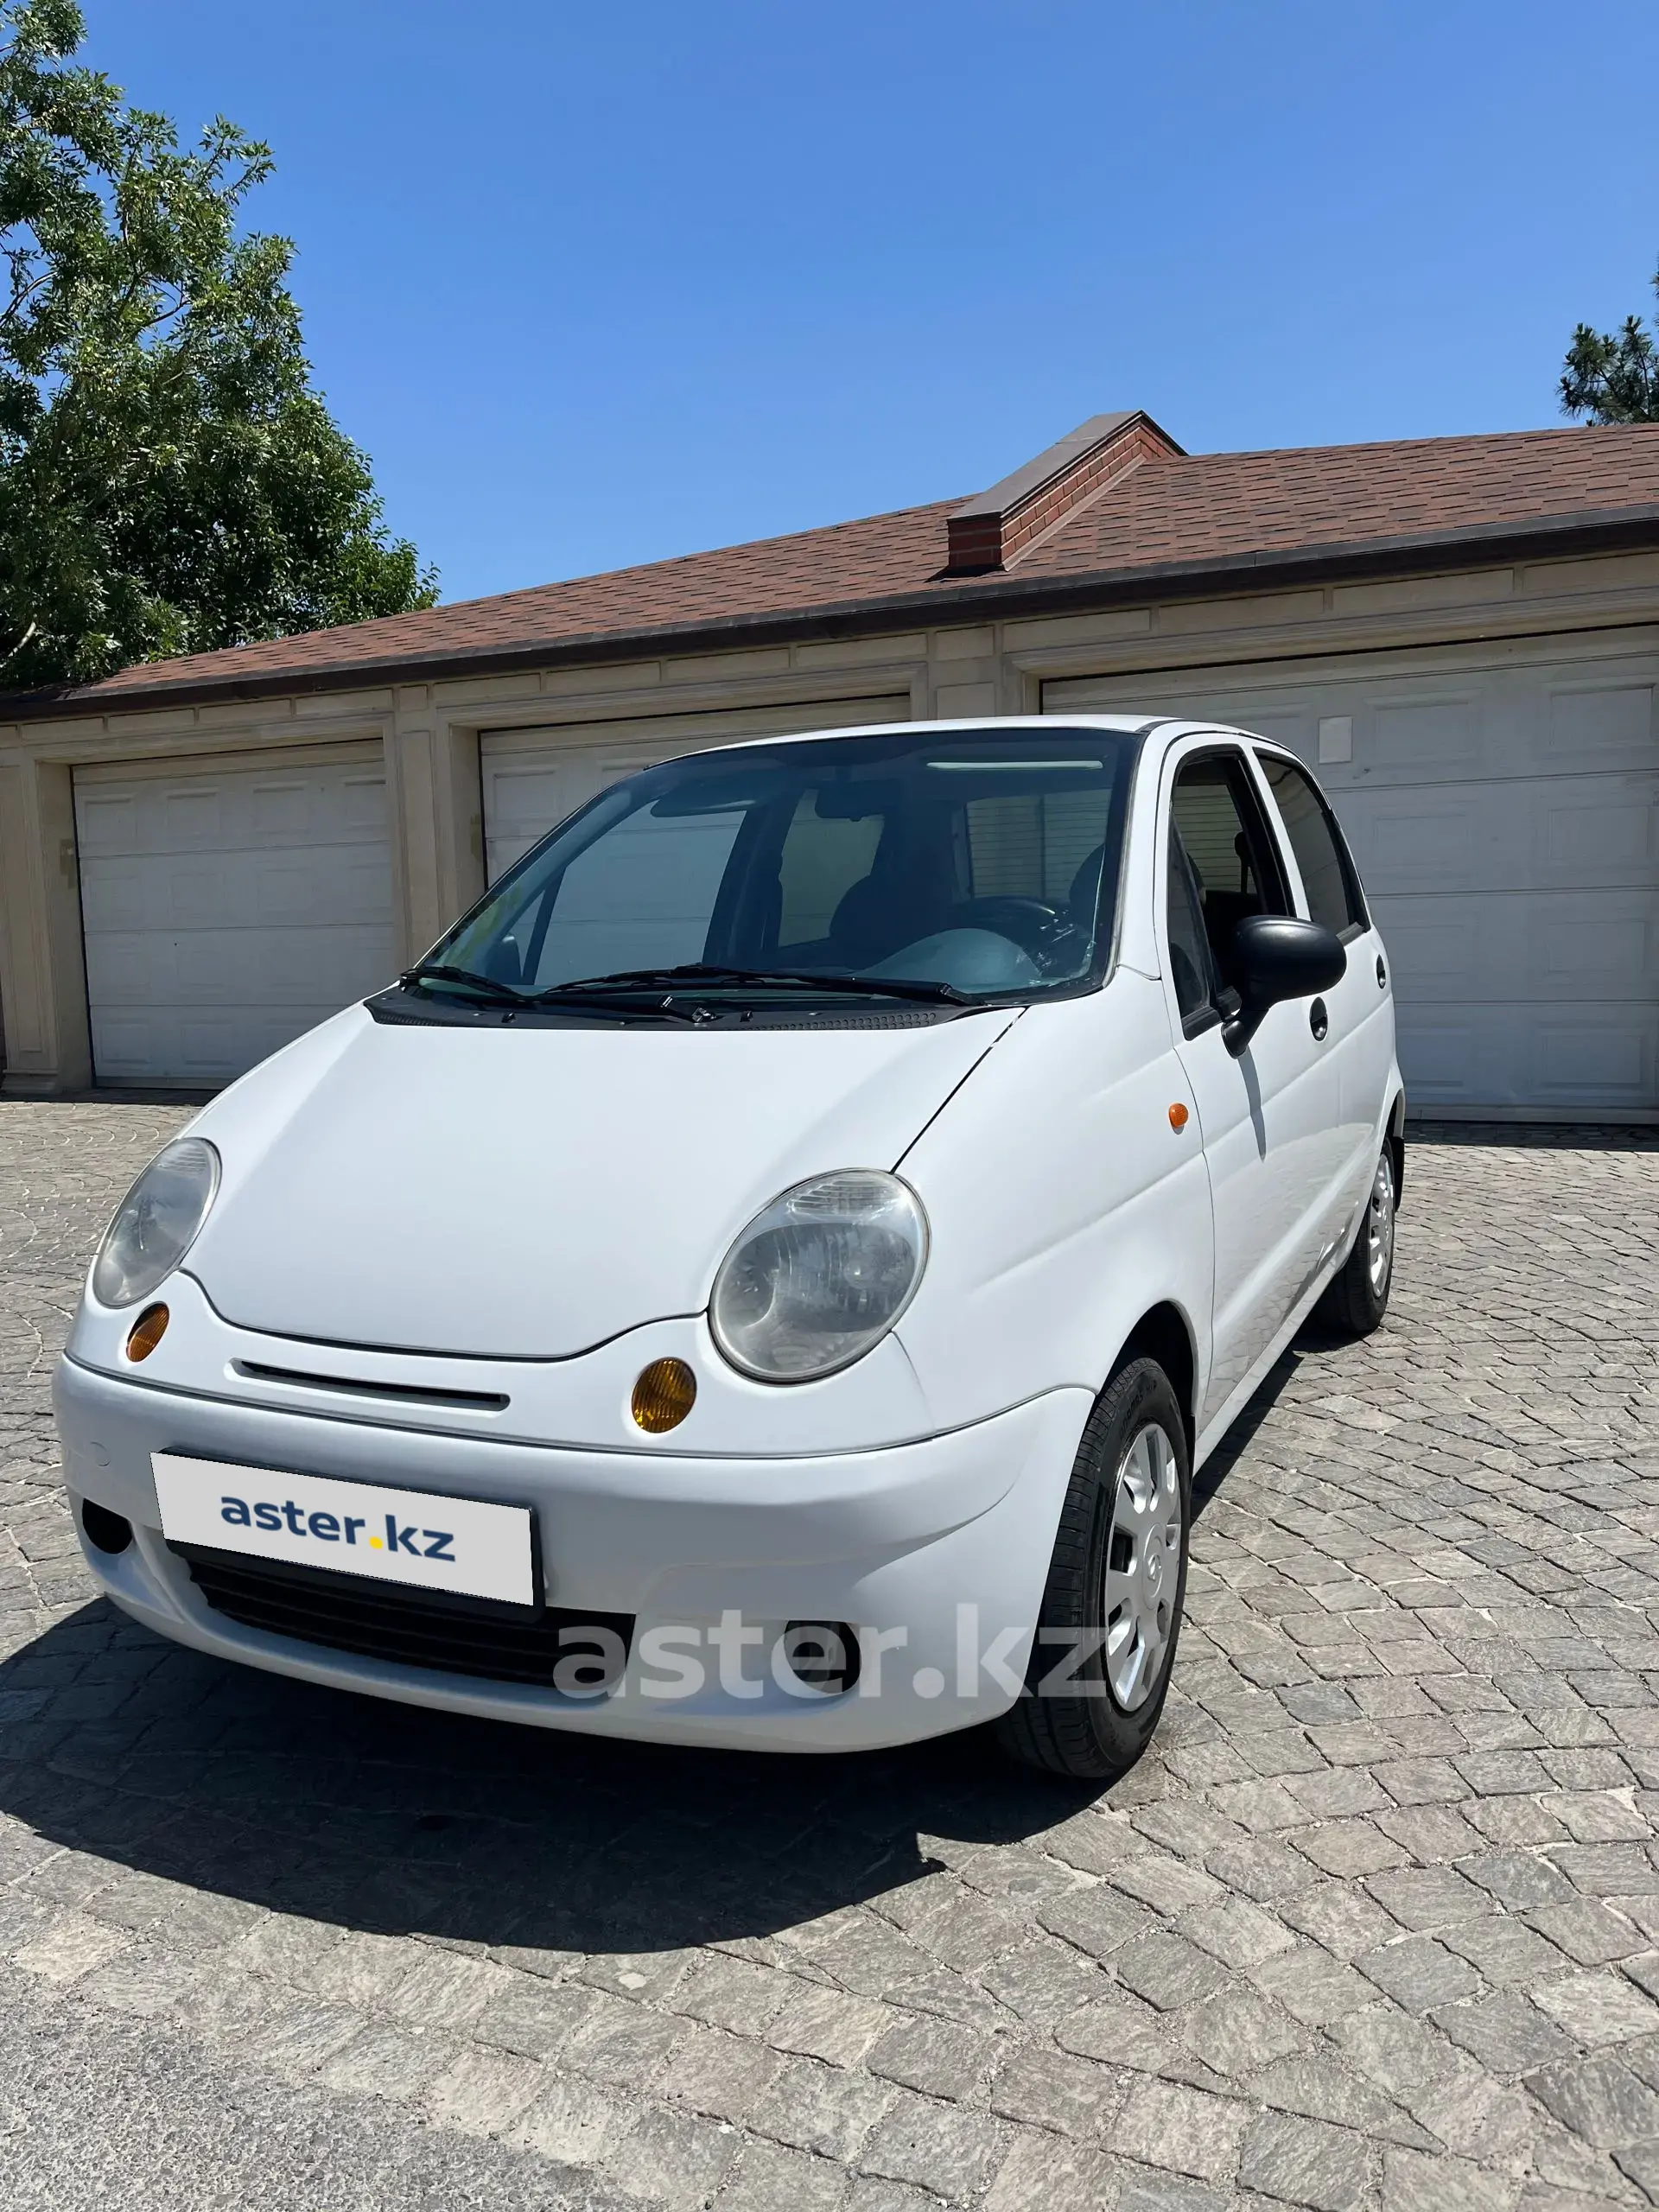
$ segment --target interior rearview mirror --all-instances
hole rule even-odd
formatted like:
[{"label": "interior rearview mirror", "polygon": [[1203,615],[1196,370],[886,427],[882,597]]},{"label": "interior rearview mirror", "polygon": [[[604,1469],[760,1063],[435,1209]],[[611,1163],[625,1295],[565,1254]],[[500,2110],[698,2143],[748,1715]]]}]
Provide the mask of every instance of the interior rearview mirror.
[{"label": "interior rearview mirror", "polygon": [[1234,1058],[1242,1054],[1268,1010],[1281,1001],[1310,997],[1334,987],[1345,973],[1347,951],[1334,932],[1311,921],[1294,917],[1255,915],[1238,922],[1233,938],[1233,976],[1238,1006],[1224,1020],[1223,1039]]}]

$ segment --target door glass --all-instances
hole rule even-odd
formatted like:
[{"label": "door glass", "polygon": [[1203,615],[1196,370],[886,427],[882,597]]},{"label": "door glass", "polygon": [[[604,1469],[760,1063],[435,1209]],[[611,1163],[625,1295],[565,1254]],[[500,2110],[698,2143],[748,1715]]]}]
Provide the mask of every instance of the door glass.
[{"label": "door glass", "polygon": [[1224,986],[1233,982],[1233,937],[1239,921],[1250,915],[1288,913],[1290,909],[1274,849],[1241,756],[1216,753],[1191,762],[1179,771],[1172,798],[1172,822],[1198,885],[1204,927],[1215,970]]},{"label": "door glass", "polygon": [[1306,890],[1311,919],[1339,935],[1351,928],[1363,929],[1368,925],[1355,869],[1326,806],[1309,778],[1299,766],[1281,757],[1258,755],[1283,820]]},{"label": "door glass", "polygon": [[1210,1006],[1213,988],[1209,947],[1205,939],[1198,881],[1173,820],[1170,827],[1168,861],[1167,931],[1172,978],[1184,1024],[1204,1013]]}]

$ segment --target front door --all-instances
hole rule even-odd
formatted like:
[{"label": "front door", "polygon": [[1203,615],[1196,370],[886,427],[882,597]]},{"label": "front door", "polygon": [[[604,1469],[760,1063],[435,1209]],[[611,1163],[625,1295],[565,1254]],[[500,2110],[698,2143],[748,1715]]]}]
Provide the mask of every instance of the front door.
[{"label": "front door", "polygon": [[1216,1230],[1211,1370],[1200,1422],[1211,1419],[1258,1363],[1333,1247],[1331,1136],[1340,1118],[1336,1065],[1323,1051],[1327,1031],[1307,1001],[1273,1007],[1240,1056],[1230,1053],[1223,1037],[1224,997],[1232,986],[1232,932],[1247,914],[1292,912],[1286,869],[1242,748],[1211,741],[1175,759],[1166,834],[1167,971],[1181,1030],[1178,1051],[1191,1087],[1209,1173]]}]

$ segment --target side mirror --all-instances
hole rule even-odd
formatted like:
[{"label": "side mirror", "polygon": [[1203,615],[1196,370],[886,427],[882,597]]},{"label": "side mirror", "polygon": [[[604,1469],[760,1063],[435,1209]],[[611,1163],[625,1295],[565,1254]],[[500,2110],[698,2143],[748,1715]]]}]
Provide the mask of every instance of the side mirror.
[{"label": "side mirror", "polygon": [[1345,973],[1347,952],[1335,933],[1313,922],[1293,917],[1255,915],[1243,918],[1236,927],[1233,943],[1237,1007],[1224,1019],[1223,1039],[1232,1056],[1240,1057],[1269,1008],[1281,1001],[1310,997],[1334,987]]}]

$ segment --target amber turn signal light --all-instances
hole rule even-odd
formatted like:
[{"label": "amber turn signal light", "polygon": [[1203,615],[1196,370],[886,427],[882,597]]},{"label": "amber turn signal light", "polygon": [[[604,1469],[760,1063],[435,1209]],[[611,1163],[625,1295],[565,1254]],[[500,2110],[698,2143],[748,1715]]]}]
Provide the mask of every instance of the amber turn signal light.
[{"label": "amber turn signal light", "polygon": [[1184,1103],[1176,1101],[1168,1107],[1168,1120],[1173,1129],[1178,1134],[1183,1130],[1189,1118],[1189,1110]]},{"label": "amber turn signal light", "polygon": [[679,1358],[667,1357],[654,1360],[641,1371],[632,1389],[631,1408],[633,1421],[644,1432],[659,1433],[676,1428],[691,1411],[696,1395],[696,1381],[691,1367]]},{"label": "amber turn signal light", "polygon": [[126,1339],[125,1354],[131,1362],[140,1362],[148,1357],[162,1339],[169,1320],[169,1311],[165,1304],[158,1303],[147,1307],[136,1321]]}]

